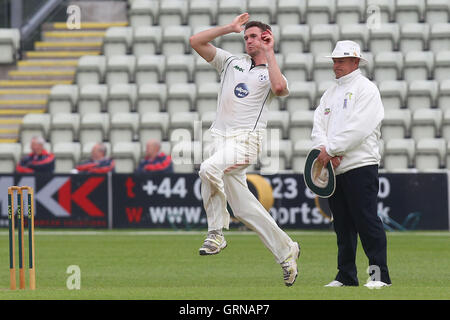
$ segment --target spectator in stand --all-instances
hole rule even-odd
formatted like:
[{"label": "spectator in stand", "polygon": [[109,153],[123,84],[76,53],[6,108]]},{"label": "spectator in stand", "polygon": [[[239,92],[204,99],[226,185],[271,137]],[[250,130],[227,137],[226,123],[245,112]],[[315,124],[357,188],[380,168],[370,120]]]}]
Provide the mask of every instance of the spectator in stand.
[{"label": "spectator in stand", "polygon": [[136,173],[150,172],[173,173],[173,167],[172,163],[171,156],[164,153],[160,151],[161,145],[159,141],[154,139],[150,139],[146,145],[146,151],[145,158],[140,162],[138,167]]},{"label": "spectator in stand", "polygon": [[76,167],[74,172],[81,173],[88,173],[99,174],[111,172],[115,172],[114,171],[115,164],[113,159],[106,156],[107,150],[106,146],[102,143],[96,143],[93,147],[91,151],[91,158],[82,162]]},{"label": "spectator in stand", "polygon": [[44,138],[38,136],[34,136],[31,140],[31,153],[23,157],[19,163],[16,167],[16,172],[21,173],[30,173],[53,172],[55,165],[55,159],[54,154],[47,151],[44,147],[45,142]]}]

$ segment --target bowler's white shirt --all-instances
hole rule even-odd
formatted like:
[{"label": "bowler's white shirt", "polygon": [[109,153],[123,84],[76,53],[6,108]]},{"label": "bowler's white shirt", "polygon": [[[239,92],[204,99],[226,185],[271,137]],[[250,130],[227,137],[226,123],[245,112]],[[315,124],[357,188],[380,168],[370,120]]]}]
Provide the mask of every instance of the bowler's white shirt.
[{"label": "bowler's white shirt", "polygon": [[216,119],[210,129],[212,131],[222,135],[232,135],[238,132],[247,131],[252,131],[266,128],[267,120],[268,107],[275,96],[271,89],[268,69],[267,65],[252,66],[252,58],[248,55],[236,56],[220,48],[216,48],[216,54],[212,61],[208,62],[220,73],[221,84],[218,95]]},{"label": "bowler's white shirt", "polygon": [[361,70],[357,69],[351,73],[336,80],[334,84],[325,91],[314,114],[314,124],[311,136],[315,147],[323,145],[330,156],[343,156],[341,163],[335,170],[337,175],[358,167],[380,163],[379,140],[381,136],[380,126],[385,112],[377,86],[361,74]]}]

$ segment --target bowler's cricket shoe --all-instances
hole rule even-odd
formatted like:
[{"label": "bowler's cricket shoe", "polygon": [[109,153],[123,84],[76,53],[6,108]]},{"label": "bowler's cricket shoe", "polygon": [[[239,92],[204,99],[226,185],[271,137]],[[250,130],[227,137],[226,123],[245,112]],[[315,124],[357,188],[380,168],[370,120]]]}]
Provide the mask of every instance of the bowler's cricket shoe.
[{"label": "bowler's cricket shoe", "polygon": [[289,255],[286,260],[281,263],[281,266],[283,271],[283,275],[284,281],[286,286],[292,286],[296,280],[298,274],[297,261],[300,255],[300,248],[299,243],[295,242],[291,249],[291,251]]},{"label": "bowler's cricket shoe", "polygon": [[227,243],[225,239],[223,234],[219,231],[213,230],[214,231],[209,231],[205,240],[202,246],[199,250],[199,254],[202,255],[212,255],[217,254],[227,246]]}]

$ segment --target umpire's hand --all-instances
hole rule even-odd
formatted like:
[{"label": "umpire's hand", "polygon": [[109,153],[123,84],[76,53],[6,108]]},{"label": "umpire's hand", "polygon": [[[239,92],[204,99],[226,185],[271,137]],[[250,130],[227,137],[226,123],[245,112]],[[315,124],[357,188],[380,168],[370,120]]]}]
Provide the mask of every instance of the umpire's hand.
[{"label": "umpire's hand", "polygon": [[321,151],[317,159],[324,167],[328,164],[329,161],[333,162],[332,163],[333,168],[337,168],[340,164],[343,157],[341,156],[337,156],[333,157],[328,154],[324,146],[321,146],[320,149]]}]

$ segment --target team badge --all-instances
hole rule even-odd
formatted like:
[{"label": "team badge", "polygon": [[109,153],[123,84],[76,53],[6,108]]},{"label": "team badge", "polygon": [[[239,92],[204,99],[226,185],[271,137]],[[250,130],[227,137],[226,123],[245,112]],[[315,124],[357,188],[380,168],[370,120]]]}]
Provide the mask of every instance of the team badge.
[{"label": "team badge", "polygon": [[260,82],[264,82],[268,80],[268,75],[266,74],[260,74],[259,77],[258,76]]}]

